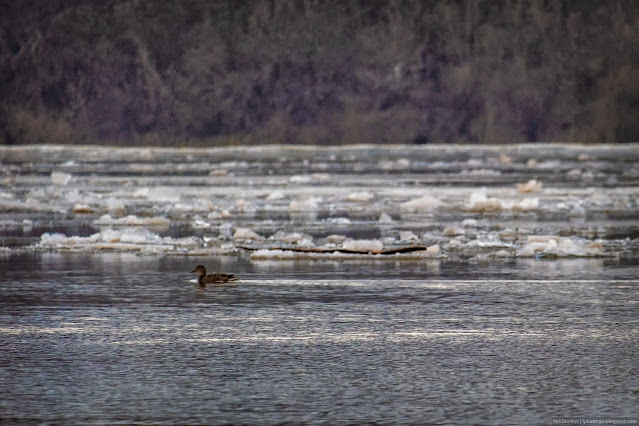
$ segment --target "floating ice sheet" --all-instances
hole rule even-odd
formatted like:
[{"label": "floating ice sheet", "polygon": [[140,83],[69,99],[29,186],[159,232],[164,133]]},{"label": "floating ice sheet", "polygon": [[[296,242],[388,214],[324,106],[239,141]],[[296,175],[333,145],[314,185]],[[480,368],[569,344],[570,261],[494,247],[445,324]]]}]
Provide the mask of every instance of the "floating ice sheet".
[{"label": "floating ice sheet", "polygon": [[[290,146],[240,147],[201,149],[24,146],[0,148],[0,235],[8,246],[24,238],[24,250],[135,250],[146,253],[252,254],[256,250],[345,250],[358,247],[370,252],[419,247],[419,251],[397,255],[418,257],[437,246],[441,258],[476,259],[531,257],[612,256],[638,258],[639,247],[636,214],[639,204],[639,144],[609,145],[532,144],[528,145],[475,146],[443,145],[407,146],[294,147]],[[294,255],[315,258],[320,254],[300,251]],[[549,235],[557,238],[541,241],[527,237]],[[42,235],[37,245],[29,245]]]}]

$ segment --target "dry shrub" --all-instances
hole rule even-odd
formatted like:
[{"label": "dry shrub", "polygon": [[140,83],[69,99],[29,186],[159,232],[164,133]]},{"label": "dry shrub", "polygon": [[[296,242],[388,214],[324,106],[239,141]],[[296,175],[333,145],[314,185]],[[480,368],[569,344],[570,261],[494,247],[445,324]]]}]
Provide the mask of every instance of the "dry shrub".
[{"label": "dry shrub", "polygon": [[45,114],[38,114],[22,109],[18,109],[10,115],[8,126],[9,139],[19,141],[20,143],[35,144],[63,144],[72,143],[76,140],[72,127],[64,120],[60,118],[54,118]]}]

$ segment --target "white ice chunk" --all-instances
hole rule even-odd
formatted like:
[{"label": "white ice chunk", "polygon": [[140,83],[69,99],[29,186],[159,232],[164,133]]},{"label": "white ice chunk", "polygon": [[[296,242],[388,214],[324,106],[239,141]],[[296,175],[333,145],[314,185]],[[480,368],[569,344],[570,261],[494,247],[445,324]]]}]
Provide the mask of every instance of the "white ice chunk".
[{"label": "white ice chunk", "polygon": [[233,235],[233,240],[261,240],[264,238],[250,229],[248,228],[237,228],[234,234]]},{"label": "white ice chunk", "polygon": [[289,203],[289,211],[313,211],[318,209],[317,198],[307,198],[305,199],[294,200]]},{"label": "white ice chunk", "polygon": [[400,209],[406,211],[413,212],[417,212],[430,211],[437,208],[442,205],[442,202],[436,198],[430,195],[425,195],[421,197],[400,204]]},{"label": "white ice chunk", "polygon": [[277,191],[270,193],[266,198],[266,200],[271,201],[275,201],[280,200],[285,198],[284,194],[283,193],[279,191]]},{"label": "white ice chunk", "polygon": [[194,211],[193,205],[189,203],[177,203],[172,205],[172,210],[177,213],[190,212]]},{"label": "white ice chunk", "polygon": [[270,238],[289,244],[304,242],[304,241],[311,240],[313,239],[308,235],[296,232],[290,233],[283,232],[279,232],[274,235]]},{"label": "white ice chunk", "polygon": [[68,173],[60,172],[52,172],[51,175],[52,182],[54,185],[63,186],[67,185],[71,178],[72,178],[72,174]]},{"label": "white ice chunk", "polygon": [[551,240],[553,240],[557,243],[559,241],[560,237],[553,235],[529,235],[531,236],[527,236],[527,242],[530,243],[546,243]]},{"label": "white ice chunk", "polygon": [[198,229],[205,229],[210,227],[211,226],[210,223],[209,223],[205,221],[200,218],[195,218],[193,222],[192,223],[193,228]]},{"label": "white ice chunk", "polygon": [[469,205],[469,209],[472,211],[482,212],[497,211],[502,210],[503,207],[501,199],[490,197],[489,199],[486,195],[486,188],[480,188],[482,189],[473,192],[470,197]]},{"label": "white ice chunk", "polygon": [[136,228],[131,229],[125,229],[121,234],[120,238],[120,242],[125,243],[137,244],[152,243],[157,243],[160,237],[156,234],[151,232],[144,229]]},{"label": "white ice chunk", "polygon": [[350,201],[357,202],[364,202],[362,203],[368,202],[374,199],[375,197],[373,193],[369,192],[356,192],[348,195],[347,199]]},{"label": "white ice chunk", "polygon": [[399,238],[400,241],[417,241],[418,239],[417,235],[416,235],[411,231],[400,231]]},{"label": "white ice chunk", "polygon": [[289,178],[289,183],[300,184],[307,184],[315,182],[318,183],[327,183],[330,179],[330,175],[323,173],[315,173],[311,175],[294,175]]},{"label": "white ice chunk", "polygon": [[543,251],[548,252],[549,252],[557,248],[558,245],[556,240],[554,239],[552,239],[547,242],[545,247],[544,247]]},{"label": "white ice chunk", "polygon": [[251,203],[243,199],[240,199],[236,201],[235,206],[238,210],[238,211],[245,212],[252,212],[255,210]]},{"label": "white ice chunk", "polygon": [[552,255],[562,257],[585,256],[599,253],[596,246],[592,246],[594,250],[590,251],[584,247],[584,241],[574,238],[545,235],[528,236],[527,243],[518,250],[517,255],[521,257],[530,257],[538,255]]},{"label": "white ice chunk", "polygon": [[542,183],[536,180],[536,179],[532,179],[525,183],[521,183],[517,184],[517,191],[521,193],[540,192],[542,191],[542,187],[543,187]]},{"label": "white ice chunk", "polygon": [[113,224],[114,219],[108,214],[105,214],[93,222],[93,224],[98,225],[109,225]]},{"label": "white ice chunk", "polygon": [[547,160],[537,164],[537,168],[542,169],[550,170],[551,169],[559,170],[561,163],[559,160]]},{"label": "white ice chunk", "polygon": [[350,219],[345,217],[337,217],[333,218],[328,218],[325,220],[328,224],[329,223],[340,225],[347,225],[352,223]]},{"label": "white ice chunk", "polygon": [[393,220],[391,216],[385,213],[381,213],[379,217],[378,222],[383,223],[389,223],[393,222]]},{"label": "white ice chunk", "polygon": [[115,216],[124,216],[126,213],[126,208],[124,203],[120,200],[113,198],[108,198],[105,203],[109,213]]},{"label": "white ice chunk", "polygon": [[467,165],[471,167],[481,167],[484,163],[484,161],[480,159],[470,158],[472,159],[467,160]]},{"label": "white ice chunk", "polygon": [[348,240],[344,241],[342,247],[347,250],[360,251],[380,251],[383,249],[383,245],[381,241],[377,240],[365,240]]},{"label": "white ice chunk", "polygon": [[475,219],[471,218],[467,218],[462,221],[461,225],[465,227],[477,227],[478,225],[478,221]]},{"label": "white ice chunk", "polygon": [[527,211],[534,210],[538,208],[539,202],[538,198],[525,198],[513,206],[512,209],[518,211]]},{"label": "white ice chunk", "polygon": [[451,236],[461,235],[465,234],[465,230],[459,227],[455,226],[450,226],[452,227],[448,227],[443,230],[444,235]]},{"label": "white ice chunk", "polygon": [[300,184],[306,184],[311,183],[312,179],[313,178],[309,175],[294,175],[289,178],[289,182],[291,183]]},{"label": "white ice chunk", "polygon": [[93,222],[96,225],[106,225],[129,226],[166,226],[170,225],[170,220],[163,217],[157,217],[141,218],[132,214],[122,218],[112,218],[109,214],[105,214]]},{"label": "white ice chunk", "polygon": [[209,174],[211,176],[218,176],[216,177],[226,176],[228,173],[228,169],[221,168],[219,169],[215,169],[210,171]]},{"label": "white ice chunk", "polygon": [[585,208],[580,204],[582,203],[576,203],[572,208],[569,213],[569,217],[579,218],[584,217],[586,216],[586,212]]},{"label": "white ice chunk", "polygon": [[147,187],[142,187],[135,190],[132,196],[135,198],[147,198],[149,194],[150,189]]},{"label": "white ice chunk", "polygon": [[100,237],[101,241],[112,243],[117,242],[119,242],[121,237],[121,232],[116,230],[109,229],[102,232],[101,233]]},{"label": "white ice chunk", "polygon": [[311,177],[313,181],[321,183],[325,183],[329,181],[330,180],[330,176],[328,174],[324,173],[314,173]]},{"label": "white ice chunk", "polygon": [[65,234],[59,233],[43,233],[41,236],[41,244],[49,246],[53,246],[64,243],[64,242],[67,238]]},{"label": "white ice chunk", "polygon": [[148,190],[147,197],[150,201],[159,202],[176,202],[180,200],[180,195],[176,187],[165,187],[159,186],[161,187],[154,187]]},{"label": "white ice chunk", "polygon": [[439,255],[441,251],[439,245],[435,244],[435,245],[428,246],[426,249],[426,253],[432,255]]}]

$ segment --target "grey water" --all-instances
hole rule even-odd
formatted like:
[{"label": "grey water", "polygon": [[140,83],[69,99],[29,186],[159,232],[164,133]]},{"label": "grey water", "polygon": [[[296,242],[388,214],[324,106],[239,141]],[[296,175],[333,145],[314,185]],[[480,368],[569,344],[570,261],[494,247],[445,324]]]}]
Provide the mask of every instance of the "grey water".
[{"label": "grey water", "polygon": [[[639,344],[639,282],[635,265],[604,259],[523,260],[477,264],[430,259],[426,262],[314,261],[255,261],[240,257],[141,256],[129,253],[17,253],[0,256],[0,422],[60,424],[130,423],[143,424],[358,424],[367,423],[390,424],[520,424],[547,423],[564,418],[637,418],[639,414],[639,383],[636,379]],[[200,262],[215,270],[232,271],[242,278],[236,283],[199,288],[189,271]]]}]

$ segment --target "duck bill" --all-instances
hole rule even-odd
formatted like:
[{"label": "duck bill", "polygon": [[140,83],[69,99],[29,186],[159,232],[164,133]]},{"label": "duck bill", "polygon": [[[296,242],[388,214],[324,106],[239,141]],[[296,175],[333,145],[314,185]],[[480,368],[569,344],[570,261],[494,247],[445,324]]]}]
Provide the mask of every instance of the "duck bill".
[{"label": "duck bill", "polygon": [[193,273],[199,272],[195,269],[190,272]]}]

